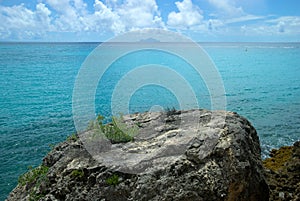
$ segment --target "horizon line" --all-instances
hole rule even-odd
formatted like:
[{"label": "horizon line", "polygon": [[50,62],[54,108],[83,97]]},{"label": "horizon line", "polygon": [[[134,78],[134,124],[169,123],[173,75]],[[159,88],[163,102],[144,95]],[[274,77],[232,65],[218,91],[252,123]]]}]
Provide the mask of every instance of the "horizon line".
[{"label": "horizon line", "polygon": [[[100,41],[0,41],[0,45],[2,43],[136,43],[134,42],[125,42],[127,41],[122,42],[118,42]],[[269,43],[267,44],[274,43],[300,43],[300,41],[288,41],[290,42],[284,41],[255,41],[257,42],[253,41],[193,41],[190,43],[250,43],[248,44],[255,43]],[[148,43],[188,43],[186,42],[161,42],[159,41],[155,42],[141,41],[139,42]]]}]

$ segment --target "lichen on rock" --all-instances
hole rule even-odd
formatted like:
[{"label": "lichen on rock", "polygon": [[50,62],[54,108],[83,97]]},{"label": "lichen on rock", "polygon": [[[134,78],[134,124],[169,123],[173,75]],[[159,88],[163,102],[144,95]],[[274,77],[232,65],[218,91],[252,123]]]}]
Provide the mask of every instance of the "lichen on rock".
[{"label": "lichen on rock", "polygon": [[270,158],[265,159],[263,162],[265,169],[265,176],[267,180],[268,184],[270,188],[270,200],[275,201],[296,201],[300,200],[300,141],[295,142],[293,146],[284,146],[277,150],[273,149],[270,154]]}]

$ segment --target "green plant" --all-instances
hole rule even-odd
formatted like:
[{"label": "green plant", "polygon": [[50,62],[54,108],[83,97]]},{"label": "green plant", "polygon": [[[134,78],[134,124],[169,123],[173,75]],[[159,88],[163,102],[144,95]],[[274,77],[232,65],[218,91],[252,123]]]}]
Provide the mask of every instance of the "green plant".
[{"label": "green plant", "polygon": [[71,176],[75,178],[81,178],[85,175],[84,174],[83,170],[81,170],[75,169],[77,170],[73,170],[71,173]]},{"label": "green plant", "polygon": [[100,115],[98,115],[98,116],[94,122],[90,122],[88,129],[97,131],[96,132],[96,134],[102,134],[109,140],[114,144],[115,143],[125,143],[134,140],[134,136],[138,133],[138,128],[135,124],[130,127],[125,123],[124,124],[124,120],[122,116],[118,117],[112,117],[112,122],[107,124],[104,124],[103,119],[104,121],[104,117]]},{"label": "green plant", "polygon": [[41,178],[44,178],[46,175],[49,169],[49,167],[42,165],[35,168],[29,167],[29,171],[25,173],[18,178],[18,183],[22,186],[23,186],[27,184],[31,184],[35,182]]},{"label": "green plant", "polygon": [[49,181],[46,175],[47,175],[49,168],[49,167],[42,165],[35,168],[32,168],[30,165],[28,168],[28,172],[25,173],[18,178],[18,182],[21,186],[30,185],[31,187],[30,193],[29,196],[29,201],[36,201],[45,196],[46,194],[45,190],[42,190],[42,192],[40,188],[39,194],[37,190],[39,188],[43,182],[45,183],[49,182]]},{"label": "green plant", "polygon": [[113,175],[106,179],[106,183],[111,186],[114,185],[112,186],[117,186],[115,185],[119,184],[119,176],[115,174],[113,174]]},{"label": "green plant", "polygon": [[136,126],[138,127],[142,127],[142,126],[141,122],[136,122]]},{"label": "green plant", "polygon": [[113,143],[119,143],[133,141],[134,136],[135,136],[137,131],[135,127],[130,127],[130,128],[124,123],[123,122],[123,118],[121,117],[112,117],[112,123],[107,125],[104,130],[104,132],[107,138]]},{"label": "green plant", "polygon": [[37,201],[46,196],[44,195],[46,194],[39,193],[35,192],[37,191],[32,190],[31,192],[30,190],[29,201]]},{"label": "green plant", "polygon": [[71,135],[67,137],[67,141],[71,142],[72,141],[77,141],[78,139],[78,137],[76,133],[75,133],[71,134]]}]

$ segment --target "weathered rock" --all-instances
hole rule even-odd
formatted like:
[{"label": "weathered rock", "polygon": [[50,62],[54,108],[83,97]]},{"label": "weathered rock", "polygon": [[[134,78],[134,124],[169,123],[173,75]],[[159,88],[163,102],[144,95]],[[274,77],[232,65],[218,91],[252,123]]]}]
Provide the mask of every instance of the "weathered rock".
[{"label": "weathered rock", "polygon": [[[220,111],[211,112],[206,110],[191,110],[189,111],[179,111],[168,113],[148,113],[128,115],[124,117],[126,124],[135,124],[139,126],[139,135],[135,137],[135,141],[121,144],[109,144],[105,141],[89,140],[89,132],[81,134],[79,140],[66,141],[56,146],[43,160],[43,165],[50,167],[47,173],[43,178],[38,177],[35,181],[24,186],[18,185],[10,194],[7,200],[27,200],[34,197],[41,200],[134,200],[245,200],[269,200],[269,189],[263,174],[263,167],[261,161],[259,141],[257,134],[253,126],[244,118],[235,113]],[[104,148],[97,147],[104,144]]]},{"label": "weathered rock", "polygon": [[265,172],[265,176],[269,185],[270,189],[270,200],[275,201],[296,201],[300,200],[300,140],[292,146],[288,146],[282,147],[277,150],[272,150],[270,154],[271,158],[266,159],[263,163],[266,170]]}]

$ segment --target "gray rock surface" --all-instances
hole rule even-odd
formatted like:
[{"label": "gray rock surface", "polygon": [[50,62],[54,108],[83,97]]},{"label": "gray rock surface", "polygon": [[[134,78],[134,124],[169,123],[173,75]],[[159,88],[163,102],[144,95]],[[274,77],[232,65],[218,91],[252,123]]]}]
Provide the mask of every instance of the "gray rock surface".
[{"label": "gray rock surface", "polygon": [[42,165],[49,167],[48,172],[43,177],[39,177],[23,186],[19,184],[10,194],[7,200],[86,200],[146,200],[244,200],[259,200],[263,201],[269,199],[269,189],[264,177],[260,153],[259,140],[255,129],[246,119],[233,112],[198,110],[191,110],[187,111],[174,111],[167,114],[152,112],[128,115],[123,118],[128,125],[139,125],[139,133],[133,142],[118,144],[112,144],[104,140],[90,140],[91,131],[80,134],[79,140],[68,140],[57,145],[44,159]]}]

